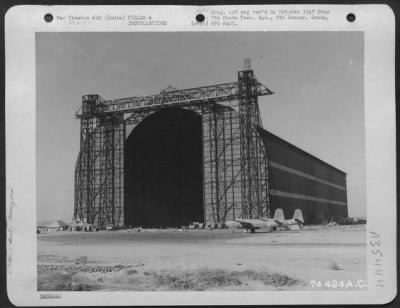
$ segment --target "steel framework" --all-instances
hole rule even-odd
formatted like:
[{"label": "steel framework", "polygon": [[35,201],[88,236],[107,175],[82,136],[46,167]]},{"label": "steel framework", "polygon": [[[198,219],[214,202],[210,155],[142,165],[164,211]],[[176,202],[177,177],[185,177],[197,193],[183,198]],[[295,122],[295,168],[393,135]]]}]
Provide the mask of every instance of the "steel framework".
[{"label": "steel framework", "polygon": [[156,95],[109,100],[104,100],[98,95],[84,95],[82,101],[82,107],[75,115],[81,122],[80,149],[75,170],[75,194],[74,215],[75,219],[88,222],[101,227],[108,225],[124,226],[124,150],[126,127],[140,122],[150,114],[158,111],[162,108],[177,107],[188,109],[202,115],[203,147],[203,165],[204,223],[209,224],[221,223],[240,217],[244,218],[269,217],[268,164],[265,148],[258,134],[258,128],[262,126],[257,96],[269,95],[274,93],[258,82],[252,70],[247,69],[238,73],[238,81],[234,82],[182,90],[170,88]]}]

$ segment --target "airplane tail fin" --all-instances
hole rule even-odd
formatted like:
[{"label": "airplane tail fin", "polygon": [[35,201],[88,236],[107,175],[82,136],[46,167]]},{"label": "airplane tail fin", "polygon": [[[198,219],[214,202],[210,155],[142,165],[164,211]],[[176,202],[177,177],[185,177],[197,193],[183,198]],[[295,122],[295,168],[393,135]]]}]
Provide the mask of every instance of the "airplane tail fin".
[{"label": "airplane tail fin", "polygon": [[301,224],[304,224],[304,220],[303,216],[302,211],[301,209],[296,209],[294,213],[293,219],[297,222]]},{"label": "airplane tail fin", "polygon": [[283,221],[285,219],[284,217],[284,213],[282,209],[281,208],[277,208],[275,211],[274,215],[274,219],[279,221]]}]

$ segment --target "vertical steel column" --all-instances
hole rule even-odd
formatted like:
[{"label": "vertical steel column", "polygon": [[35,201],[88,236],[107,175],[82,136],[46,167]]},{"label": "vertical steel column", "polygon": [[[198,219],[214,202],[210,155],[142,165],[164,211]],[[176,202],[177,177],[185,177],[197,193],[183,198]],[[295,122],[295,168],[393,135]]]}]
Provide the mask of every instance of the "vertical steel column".
[{"label": "vertical steel column", "polygon": [[80,151],[77,163],[75,176],[78,183],[77,182],[75,193],[76,193],[74,215],[77,220],[82,221],[90,221],[93,216],[94,206],[93,206],[95,191],[94,166],[94,134],[97,124],[97,119],[95,116],[95,112],[96,104],[102,99],[97,95],[87,95],[82,97],[82,114],[81,118],[80,145]]},{"label": "vertical steel column", "polygon": [[109,224],[119,226],[123,226],[123,196],[124,192],[123,179],[123,155],[125,135],[125,126],[122,114],[118,114],[98,117],[96,114],[96,107],[103,102],[102,98],[97,95],[88,95],[83,97],[82,105],[81,128],[81,147],[75,171],[75,197],[74,218],[80,221],[84,221],[100,226],[105,226]]},{"label": "vertical steel column", "polygon": [[78,155],[75,166],[74,180],[75,185],[74,186],[74,208],[73,219],[76,220],[78,219],[78,214],[82,212],[81,203],[80,204],[81,196],[81,190],[80,192],[81,186],[81,173],[80,169],[81,161],[81,152],[79,152]]},{"label": "vertical steel column", "polygon": [[240,148],[241,170],[242,198],[242,217],[249,218],[257,218],[268,215],[269,202],[267,188],[267,165],[265,151],[257,130],[262,125],[258,105],[258,97],[257,93],[258,87],[258,83],[252,70],[247,70],[238,72],[239,109],[240,123],[240,136],[241,144]]},{"label": "vertical steel column", "polygon": [[235,219],[235,209],[242,207],[239,203],[241,199],[240,184],[240,151],[239,115],[232,107],[213,103],[209,103],[207,108],[203,108],[203,152],[204,198],[205,223],[210,224],[225,223],[226,220],[231,220]]},{"label": "vertical steel column", "polygon": [[203,146],[203,186],[204,218],[204,224],[214,224],[216,221],[216,183],[217,179],[216,175],[215,156],[215,150],[214,152],[215,145],[213,136],[214,128],[214,116],[213,118],[214,105],[210,102],[209,102],[203,106],[202,115]]},{"label": "vertical steel column", "polygon": [[108,225],[119,226],[123,226],[123,182],[121,179],[123,175],[123,158],[125,125],[121,114],[113,114],[113,115],[100,116],[98,128],[95,133],[95,156],[96,160],[94,169],[96,182],[95,192],[96,192],[94,201],[95,213],[92,222],[99,226],[104,227]]},{"label": "vertical steel column", "polygon": [[113,125],[114,129],[113,143],[113,161],[114,159],[113,168],[113,211],[112,215],[113,219],[113,224],[117,226],[124,226],[124,157],[125,135],[125,123],[123,119],[123,115],[121,114],[115,117]]}]

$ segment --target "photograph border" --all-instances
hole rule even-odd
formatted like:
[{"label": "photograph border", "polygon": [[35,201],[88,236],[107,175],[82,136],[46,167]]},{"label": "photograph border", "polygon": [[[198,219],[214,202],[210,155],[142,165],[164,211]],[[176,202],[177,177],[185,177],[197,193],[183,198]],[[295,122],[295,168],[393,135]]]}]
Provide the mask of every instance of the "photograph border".
[{"label": "photograph border", "polygon": [[[13,235],[12,244],[8,243],[8,255],[12,260],[8,267],[8,296],[17,304],[57,305],[64,301],[70,305],[89,303],[85,294],[64,294],[62,300],[50,299],[46,302],[39,300],[36,293],[20,293],[31,290],[31,280],[26,278],[26,273],[31,273],[31,265],[25,262],[27,257],[32,256],[32,252],[36,252],[36,243],[26,243],[31,237],[30,233],[35,227],[36,221],[29,221],[30,215],[18,205],[23,204],[33,196],[31,178],[35,171],[35,156],[28,158],[22,158],[21,146],[23,142],[26,154],[37,146],[28,135],[23,136],[23,132],[30,131],[35,132],[32,119],[17,123],[15,119],[20,118],[19,110],[24,107],[24,117],[35,113],[34,98],[36,89],[30,83],[25,89],[20,89],[21,80],[30,80],[34,71],[32,60],[32,33],[46,29],[46,25],[36,18],[46,12],[47,7],[13,7],[6,15],[6,67],[14,68],[6,71],[7,85],[6,99],[7,163],[7,180],[6,184],[8,224],[8,240]],[[385,204],[390,204],[395,212],[396,198],[395,152],[394,89],[394,17],[390,8],[383,6],[359,6],[350,9],[369,21],[360,22],[359,28],[364,30],[366,34],[365,68],[366,114],[367,124],[366,128],[367,178],[368,211],[372,209],[373,217],[377,214],[372,204],[382,203],[382,194],[386,195]],[[395,235],[396,223],[394,212],[389,211],[379,212],[379,219],[368,220],[368,232],[380,233],[385,243],[385,279],[393,284],[384,288],[384,292],[381,297],[373,296],[374,288],[369,288],[368,295],[360,301],[349,292],[318,292],[319,299],[313,299],[313,303],[356,303],[380,303],[390,301],[395,295],[397,290],[395,273],[391,272],[392,266],[396,266],[396,239]],[[229,295],[233,304],[244,303],[264,304],[267,299],[281,303],[286,292],[270,294],[266,297],[258,292],[247,292],[249,297],[240,292],[242,299],[239,303],[236,295]],[[185,304],[193,292],[184,292],[176,302],[175,294],[160,294],[163,303]],[[215,304],[227,296],[229,292],[208,293],[202,304]],[[134,292],[135,304],[159,304],[160,298],[156,301],[148,296],[139,296]],[[286,304],[295,303],[310,303],[305,296],[316,296],[304,293],[295,295],[296,300],[286,298]],[[122,303],[117,292],[109,296],[106,301],[99,304]],[[369,281],[374,278],[372,246],[369,256]],[[152,13],[157,12],[163,14],[173,11],[172,7],[152,9]],[[340,16],[351,7],[343,7],[330,8]],[[187,7],[181,11],[192,16],[196,7]],[[376,46],[377,35],[381,35],[382,31],[387,34],[384,38],[380,37],[380,46]],[[19,51],[17,39],[24,42],[26,49]],[[53,7],[54,10],[75,10],[75,7]],[[377,163],[376,157],[388,157],[387,160]],[[13,272],[17,265],[24,271]],[[90,304],[97,297],[91,293]],[[23,174],[17,172],[16,166],[23,169]],[[29,193],[22,195],[18,192],[27,190]],[[92,8],[78,7],[83,11]],[[375,102],[382,102],[378,109]],[[22,102],[21,97],[30,98]],[[124,293],[124,303],[128,295]],[[17,253],[28,250],[26,254]],[[23,282],[20,288],[15,287]],[[53,31],[61,31],[62,27]],[[29,177],[21,177],[25,173]],[[383,188],[382,182],[386,184]]]}]

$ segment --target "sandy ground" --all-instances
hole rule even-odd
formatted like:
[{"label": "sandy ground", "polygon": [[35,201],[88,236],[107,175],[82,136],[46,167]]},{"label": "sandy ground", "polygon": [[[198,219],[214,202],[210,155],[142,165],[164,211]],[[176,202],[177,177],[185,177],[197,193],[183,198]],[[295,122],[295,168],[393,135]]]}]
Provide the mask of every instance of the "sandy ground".
[{"label": "sandy ground", "polygon": [[[186,273],[200,270],[251,271],[258,273],[278,273],[292,278],[299,283],[284,285],[267,285],[254,280],[236,285],[220,286],[215,289],[250,290],[288,289],[293,290],[332,289],[332,285],[323,286],[325,282],[342,281],[346,284],[350,282],[355,284],[362,279],[362,285],[366,287],[366,226],[337,226],[333,228],[320,226],[318,227],[306,227],[300,231],[279,231],[271,233],[262,233],[248,234],[240,230],[199,230],[180,231],[176,230],[146,230],[139,232],[131,230],[107,232],[56,232],[38,235],[38,261],[39,277],[50,278],[48,269],[50,265],[62,265],[67,266],[82,263],[82,256],[86,266],[112,266],[117,265],[122,268],[103,273],[97,268],[85,272],[78,270],[74,275],[83,279],[99,282],[98,289],[105,290],[131,289],[130,285],[137,284],[142,276],[143,286],[153,289],[145,280],[149,273]],[[126,278],[128,269],[136,275],[135,281]],[[316,287],[312,281],[321,282],[322,286]],[[42,277],[43,271],[47,275]]]}]

